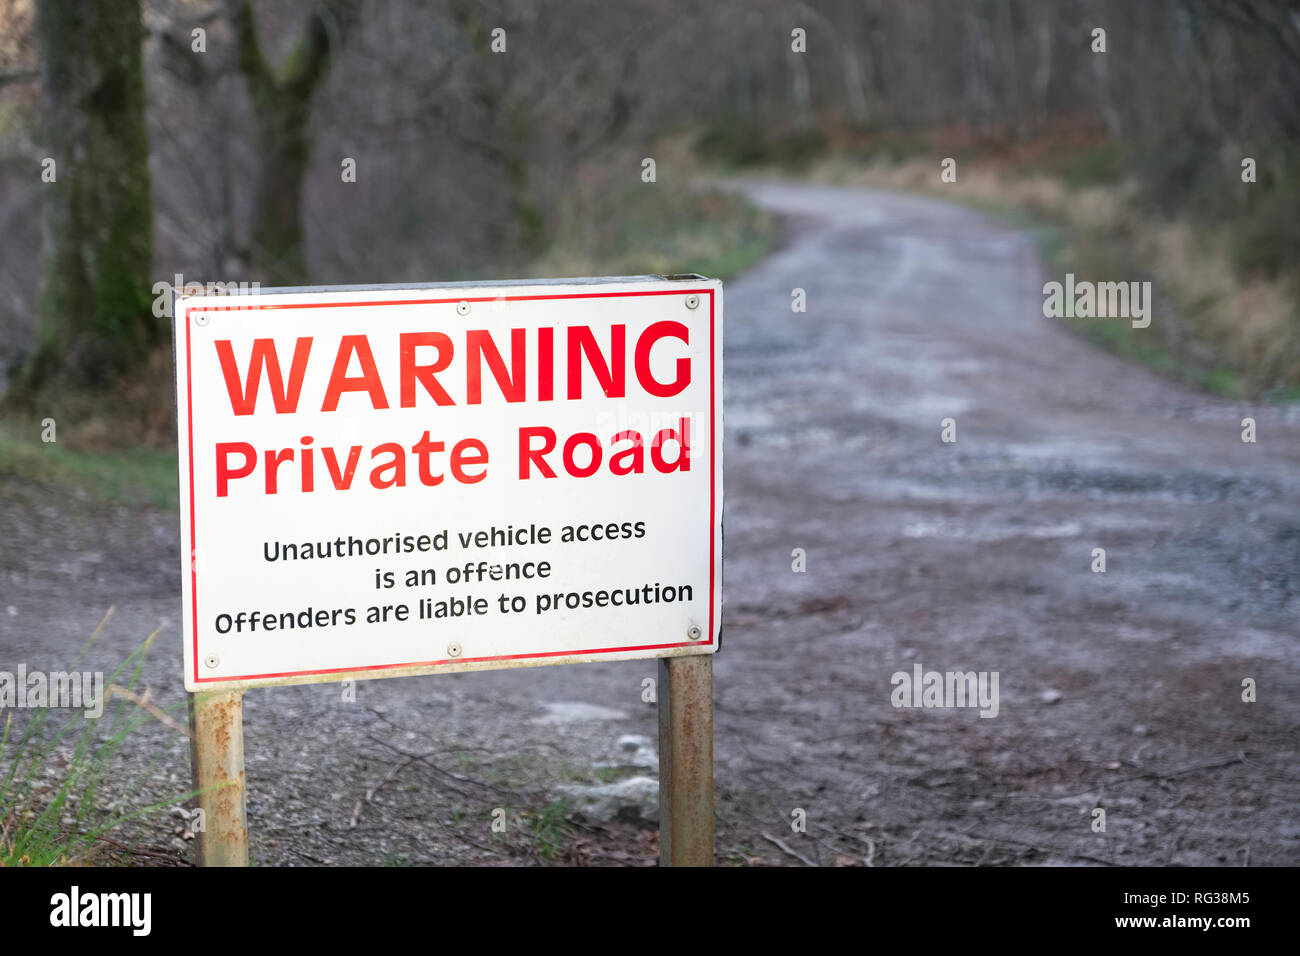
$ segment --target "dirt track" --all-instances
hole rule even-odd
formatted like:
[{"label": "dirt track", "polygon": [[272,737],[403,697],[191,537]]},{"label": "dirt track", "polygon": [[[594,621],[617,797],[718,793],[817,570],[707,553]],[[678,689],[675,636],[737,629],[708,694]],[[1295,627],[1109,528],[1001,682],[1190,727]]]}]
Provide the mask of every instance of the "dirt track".
[{"label": "dirt track", "polygon": [[[792,217],[789,244],[726,289],[726,569],[724,650],[715,662],[719,861],[800,864],[764,834],[817,864],[1294,864],[1300,861],[1300,779],[1295,772],[1300,695],[1300,411],[1210,399],[1099,353],[1041,314],[1041,267],[1029,236],[957,206],[899,195],[793,185],[749,184],[754,199]],[[491,807],[544,807],[560,782],[588,780],[622,734],[655,735],[655,710],[639,696],[653,663],[626,663],[370,682],[347,704],[333,685],[254,691],[245,696],[252,853],[259,864],[525,862],[551,831],[514,815],[511,845],[490,836]],[[181,701],[175,516],[95,507],[12,482],[0,488],[0,669],[65,667],[109,603],[118,607],[94,658],[111,666],[161,621],[165,626],[146,673],[155,700]],[[918,664],[933,671],[998,671],[1000,714],[983,720],[974,709],[894,709],[890,675]],[[560,838],[559,861],[650,863],[654,857],[653,829],[589,823]],[[131,751],[150,793],[184,790],[188,772],[184,740],[155,724]],[[1258,443],[1240,441],[1242,416],[1258,419]],[[149,845],[169,847],[171,826],[148,830]],[[808,834],[790,832],[794,807],[807,811]],[[1258,682],[1258,703],[1241,701],[1242,678]],[[790,311],[793,288],[807,290],[807,313]],[[943,418],[956,419],[957,442],[940,442]],[[1106,548],[1107,572],[1090,571],[1093,548]],[[793,548],[806,549],[807,573],[791,572]],[[1090,828],[1096,806],[1107,809],[1106,833]]]}]

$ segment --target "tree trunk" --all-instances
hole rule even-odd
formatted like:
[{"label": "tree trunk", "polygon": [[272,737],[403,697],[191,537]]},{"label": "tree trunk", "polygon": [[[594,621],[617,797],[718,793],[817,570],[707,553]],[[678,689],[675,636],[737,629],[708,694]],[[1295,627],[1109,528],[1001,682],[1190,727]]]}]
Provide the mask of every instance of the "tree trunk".
[{"label": "tree trunk", "polygon": [[240,68],[249,84],[256,128],[258,160],[254,193],[255,206],[251,237],[252,269],[270,285],[299,285],[308,280],[301,209],[303,188],[311,152],[310,114],[314,96],[329,71],[332,57],[331,39],[344,36],[354,19],[357,5],[349,0],[318,3],[312,10],[304,34],[283,67],[277,71],[263,57],[249,0],[239,0],[235,13]]},{"label": "tree trunk", "polygon": [[254,199],[254,217],[251,236],[253,266],[270,285],[297,285],[306,282],[307,275],[302,218],[302,194],[311,148],[308,126],[310,103],[278,95],[259,106],[256,113],[257,145],[257,174]]},{"label": "tree trunk", "polygon": [[152,314],[149,277],[152,265],[152,213],[141,45],[142,35],[140,0],[43,0],[37,5],[36,34],[41,60],[43,137],[54,165],[55,181],[43,183],[45,194],[41,277],[35,348],[19,379],[31,391],[49,386],[100,386],[144,357],[162,335],[164,322]]},{"label": "tree trunk", "polygon": [[450,4],[451,13],[473,55],[474,67],[470,79],[472,98],[481,105],[491,124],[492,135],[485,150],[503,165],[511,190],[511,213],[521,254],[529,260],[544,252],[547,242],[546,225],[542,209],[535,195],[527,157],[532,130],[528,111],[512,96],[511,71],[515,61],[509,54],[504,58],[490,52],[491,27],[480,18],[480,5],[469,0],[459,0]]}]

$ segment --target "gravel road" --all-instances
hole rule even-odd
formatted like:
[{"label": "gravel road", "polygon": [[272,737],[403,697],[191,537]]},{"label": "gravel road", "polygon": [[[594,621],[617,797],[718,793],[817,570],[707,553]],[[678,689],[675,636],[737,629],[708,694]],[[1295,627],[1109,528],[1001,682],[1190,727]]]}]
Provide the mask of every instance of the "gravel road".
[{"label": "gravel road", "polygon": [[[724,649],[715,661],[718,862],[742,864],[1298,864],[1300,857],[1297,729],[1300,707],[1300,407],[1256,406],[1208,397],[1092,349],[1065,326],[1042,315],[1044,272],[1031,237],[987,216],[930,199],[841,188],[747,181],[738,188],[789,219],[785,245],[726,289],[726,545]],[[257,864],[654,863],[656,830],[628,815],[610,822],[553,808],[566,785],[627,780],[656,770],[629,735],[656,736],[655,706],[641,699],[651,661],[366,682],[347,703],[336,684],[249,691],[244,702],[252,853]],[[65,668],[109,605],[117,607],[89,661],[108,669],[160,625],[143,678],[154,702],[182,708],[176,516],[104,505],[8,480],[0,486],[0,667]],[[924,670],[998,673],[999,709],[893,707],[891,674]],[[118,781],[137,780],[144,795],[180,793],[189,783],[186,739],[153,722],[126,748]],[[187,858],[179,816],[156,815],[136,833],[141,846]],[[1242,443],[1242,417],[1256,418],[1258,442]],[[507,835],[490,832],[495,807],[506,809]],[[805,289],[807,312],[791,311],[793,289]],[[941,420],[954,419],[957,441],[941,441]],[[1242,701],[1242,679],[1255,680],[1257,701]],[[1094,548],[1105,548],[1106,572],[1092,571]],[[806,834],[791,830],[796,807],[806,814]],[[806,572],[792,571],[793,549],[804,549]]]}]

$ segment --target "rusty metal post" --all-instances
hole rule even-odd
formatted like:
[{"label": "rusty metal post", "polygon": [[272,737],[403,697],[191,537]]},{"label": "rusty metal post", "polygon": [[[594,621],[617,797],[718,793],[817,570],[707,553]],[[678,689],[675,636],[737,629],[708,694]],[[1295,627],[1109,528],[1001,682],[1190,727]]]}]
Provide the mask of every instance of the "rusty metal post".
[{"label": "rusty metal post", "polygon": [[202,791],[197,798],[199,808],[203,811],[203,829],[196,833],[200,866],[248,866],[248,841],[245,804],[245,777],[242,720],[242,691],[197,693],[190,696],[191,757],[194,789]]},{"label": "rusty metal post", "polygon": [[661,866],[714,866],[713,719],[712,654],[659,659],[659,735],[660,757],[659,802]]}]

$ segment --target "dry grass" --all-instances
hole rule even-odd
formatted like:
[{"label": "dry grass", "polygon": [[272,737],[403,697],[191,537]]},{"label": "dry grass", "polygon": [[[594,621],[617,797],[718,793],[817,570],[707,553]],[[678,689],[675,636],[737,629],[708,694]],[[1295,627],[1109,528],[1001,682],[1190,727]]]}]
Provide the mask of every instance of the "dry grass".
[{"label": "dry grass", "polygon": [[827,159],[811,171],[816,181],[918,192],[997,210],[1014,210],[1062,228],[1066,244],[1052,265],[1081,274],[1103,272],[1102,278],[1135,279],[1134,268],[1151,277],[1159,296],[1173,305],[1173,314],[1163,316],[1165,346],[1178,352],[1177,361],[1195,366],[1194,376],[1228,393],[1254,396],[1265,392],[1293,399],[1300,388],[1300,281],[1294,276],[1275,279],[1243,278],[1233,269],[1228,231],[1211,232],[1185,219],[1161,220],[1134,202],[1136,188],[1132,181],[1075,188],[1052,174],[1025,174],[1023,164],[1010,165],[998,160],[959,162],[957,183],[941,183],[937,157],[919,157],[899,162],[854,163],[838,158]]}]

